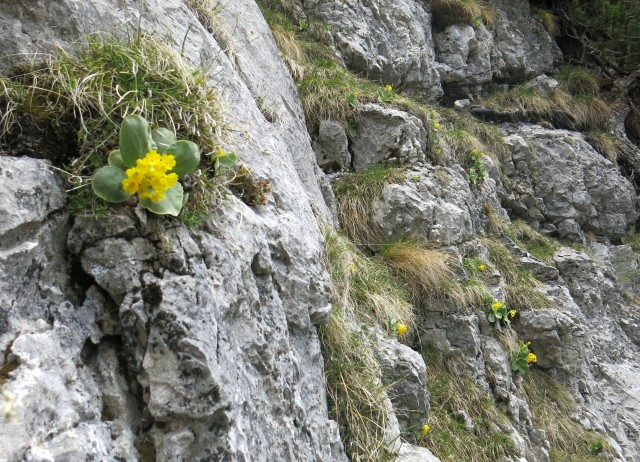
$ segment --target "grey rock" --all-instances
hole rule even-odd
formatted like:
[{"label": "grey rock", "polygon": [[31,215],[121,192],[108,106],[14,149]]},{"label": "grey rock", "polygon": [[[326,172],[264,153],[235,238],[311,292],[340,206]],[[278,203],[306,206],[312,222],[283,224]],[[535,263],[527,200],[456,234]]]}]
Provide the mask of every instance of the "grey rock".
[{"label": "grey rock", "polygon": [[435,99],[442,95],[438,74],[435,68],[434,57],[434,47],[431,30],[431,17],[424,4],[410,0],[347,0],[302,0],[302,4],[307,15],[329,25],[335,46],[350,69],[382,84],[391,84],[399,89],[407,90],[429,99]]},{"label": "grey rock", "polygon": [[64,192],[62,183],[44,161],[34,159],[0,156],[0,353],[0,365],[4,362],[8,346],[22,330],[42,319],[47,319],[51,313],[56,311],[58,305],[72,296],[67,262],[64,253],[65,249],[64,236],[68,227],[68,216],[63,210]]},{"label": "grey rock", "polygon": [[318,136],[313,143],[313,148],[315,152],[318,164],[325,172],[329,173],[349,169],[351,162],[351,155],[348,150],[348,139],[344,128],[339,122],[322,120],[320,124]]},{"label": "grey rock", "polygon": [[558,81],[544,74],[542,74],[525,83],[525,86],[532,88],[538,92],[541,96],[547,97],[551,96],[554,91],[558,87],[559,83]]},{"label": "grey rock", "polygon": [[468,99],[459,99],[461,100],[456,100],[454,103],[454,107],[460,109],[466,108],[467,107],[471,105],[471,101]]},{"label": "grey rock", "polygon": [[474,216],[478,221],[481,208],[469,187],[467,180],[460,170],[443,167],[425,167],[407,171],[408,182],[387,185],[383,191],[382,197],[376,202],[371,220],[374,227],[382,230],[385,236],[415,236],[444,245],[459,244],[473,239],[475,233]]},{"label": "grey rock", "polygon": [[562,56],[560,51],[554,40],[544,29],[542,24],[533,19],[529,3],[525,0],[491,0],[490,4],[495,8],[496,14],[495,34],[496,54],[496,71],[495,76],[502,79],[507,78],[515,80],[537,75],[552,70],[555,62],[559,61]]},{"label": "grey rock", "polygon": [[404,437],[409,440],[413,439],[413,432],[419,431],[427,421],[429,408],[429,393],[427,387],[427,367],[421,355],[407,346],[394,339],[388,340],[379,335],[377,343],[376,354],[382,367],[384,384],[390,387],[388,393],[394,408],[394,411]]},{"label": "grey rock", "polygon": [[434,34],[437,60],[442,64],[439,68],[442,84],[447,90],[449,96],[477,96],[481,94],[483,84],[491,81],[493,74],[492,58],[494,42],[492,34],[484,27],[476,28],[466,25],[460,25],[454,24],[447,27],[442,31]]},{"label": "grey rock", "polygon": [[524,269],[534,274],[539,281],[546,282],[556,281],[559,276],[558,270],[553,266],[548,265],[538,259],[526,256],[518,258],[519,265]]},{"label": "grey rock", "polygon": [[585,333],[581,325],[569,315],[555,309],[540,309],[536,310],[520,312],[520,318],[517,329],[521,337],[531,342],[530,348],[538,357],[538,365],[545,368],[553,368],[574,375],[582,369],[585,353],[583,344]]},{"label": "grey rock", "polygon": [[[314,214],[331,217],[322,193],[323,175],[317,165],[294,86],[257,5],[251,0],[227,3],[216,14],[220,20],[212,32],[203,26],[184,0],[147,1],[143,10],[134,0],[118,2],[63,0],[54,5],[8,1],[0,5],[0,36],[7,51],[49,52],[57,41],[64,47],[84,33],[100,31],[165,30],[165,38],[193,64],[208,69],[224,103],[224,122],[233,128],[228,141],[256,176],[271,179],[274,192],[267,207],[256,210],[234,200],[224,204],[204,231],[190,233],[178,224],[164,230],[164,222],[135,212],[98,221],[78,216],[68,242],[72,257],[82,263],[73,269],[84,278],[93,278],[103,297],[95,322],[122,340],[122,353],[130,387],[138,389],[134,402],[144,412],[145,429],[142,436],[151,441],[159,460],[230,458],[260,460],[346,460],[334,423],[328,419],[320,349],[313,323],[325,323],[330,312],[330,280],[322,262],[322,238]],[[30,324],[57,322],[59,303],[73,298],[66,282],[71,273],[65,260],[66,214],[57,212],[64,196],[42,173],[40,210],[35,203],[31,215],[18,211],[30,224],[14,234],[38,245],[28,244],[5,270],[17,280],[1,279],[14,287],[0,292],[18,301],[1,331],[2,350],[19,335],[29,335]],[[130,399],[120,380],[104,373],[111,347],[99,347],[95,381],[81,356],[77,362],[78,378],[61,382],[50,402],[58,406],[51,425],[42,425],[42,432],[73,425],[83,429],[82,443],[62,434],[47,441],[45,457],[77,460],[93,454],[102,461],[117,457],[137,461],[137,454],[130,453],[137,416],[102,423],[99,405],[103,397],[116,412]],[[19,367],[5,386],[10,390],[28,390],[30,383]],[[18,457],[14,443],[31,441],[31,436],[9,441],[10,428],[0,425],[9,458]],[[30,422],[42,415],[37,408],[28,408]],[[64,350],[51,359],[74,358]],[[18,288],[36,285],[39,278],[43,286],[18,292]],[[257,104],[271,114],[268,121]],[[73,389],[86,382],[81,394]],[[24,275],[9,268],[25,268]],[[81,346],[92,334],[86,331]],[[217,40],[228,42],[223,50]]]},{"label": "grey rock", "polygon": [[429,449],[423,447],[415,446],[405,443],[403,443],[399,452],[397,460],[399,462],[440,462],[440,459],[435,456]]},{"label": "grey rock", "polygon": [[387,162],[401,164],[424,161],[426,156],[427,136],[424,126],[418,118],[408,113],[396,109],[386,108],[376,104],[367,104],[361,109],[358,121],[357,133],[350,146],[353,157],[353,166],[356,171],[363,170],[372,165]]},{"label": "grey rock", "polygon": [[530,218],[528,211],[533,205],[546,220],[554,225],[561,236],[582,241],[584,231],[590,231],[607,237],[620,237],[638,217],[634,188],[618,171],[615,166],[601,156],[577,133],[564,130],[548,130],[537,126],[519,125],[509,129],[513,134],[505,138],[511,154],[511,162],[515,169],[505,168],[505,173],[511,181],[503,200],[503,205],[517,214]]}]

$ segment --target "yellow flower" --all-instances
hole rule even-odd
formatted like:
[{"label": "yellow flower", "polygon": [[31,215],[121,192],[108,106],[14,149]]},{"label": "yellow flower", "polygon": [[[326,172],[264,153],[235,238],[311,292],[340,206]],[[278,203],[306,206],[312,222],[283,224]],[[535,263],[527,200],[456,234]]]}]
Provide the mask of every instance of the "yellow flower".
[{"label": "yellow flower", "polygon": [[398,335],[401,336],[407,333],[408,328],[406,325],[402,324],[398,324],[396,328],[397,332]]},{"label": "yellow flower", "polygon": [[486,155],[484,152],[480,152],[480,156],[483,157]]},{"label": "yellow flower", "polygon": [[474,149],[470,152],[474,155],[477,155],[478,154],[478,150],[477,149]]},{"label": "yellow flower", "polygon": [[391,92],[393,91],[393,87],[391,85],[387,84],[385,87],[385,89],[387,92]]},{"label": "yellow flower", "polygon": [[498,301],[491,305],[491,308],[495,311],[499,310],[500,309],[504,306],[503,302],[499,301]]},{"label": "yellow flower", "polygon": [[355,265],[352,262],[349,266],[349,270],[351,271],[355,271],[356,269]]},{"label": "yellow flower", "polygon": [[421,432],[421,434],[424,435],[428,434],[430,430],[430,425],[426,424],[422,427]]},{"label": "yellow flower", "polygon": [[484,264],[480,264],[478,267],[479,270],[481,271],[485,271],[486,267]]},{"label": "yellow flower", "polygon": [[537,357],[534,353],[530,353],[527,355],[527,359],[528,363],[533,363],[537,362]]},{"label": "yellow flower", "polygon": [[147,153],[145,157],[136,161],[136,166],[126,170],[127,177],[122,182],[122,186],[125,191],[132,195],[137,193],[140,199],[149,199],[154,202],[164,199],[166,191],[171,188],[176,184],[178,177],[176,173],[165,173],[175,167],[176,161],[173,155],[159,155],[156,150],[152,150]]},{"label": "yellow flower", "polygon": [[437,129],[440,127],[440,124],[438,123],[434,123],[433,126],[436,130]]},{"label": "yellow flower", "polygon": [[527,343],[526,341],[526,344],[527,346],[532,344],[531,343],[529,340]]},{"label": "yellow flower", "polygon": [[516,316],[517,312],[517,310],[513,309],[508,312],[508,313],[511,318],[514,318]]}]

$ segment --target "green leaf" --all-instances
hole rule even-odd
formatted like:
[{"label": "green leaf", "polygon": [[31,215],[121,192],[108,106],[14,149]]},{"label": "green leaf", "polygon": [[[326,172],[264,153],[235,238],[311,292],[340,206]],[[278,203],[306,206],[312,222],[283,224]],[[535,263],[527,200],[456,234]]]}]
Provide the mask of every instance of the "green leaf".
[{"label": "green leaf", "polygon": [[112,166],[107,166],[99,169],[95,174],[92,180],[92,188],[95,194],[105,200],[112,202],[124,202],[132,196],[122,189],[122,180],[126,178],[126,174],[122,169]]},{"label": "green leaf", "polygon": [[496,317],[493,313],[489,313],[488,316],[488,321],[492,323],[494,323],[496,321]]},{"label": "green leaf", "polygon": [[232,152],[226,152],[223,154],[216,157],[217,165],[226,168],[231,168],[235,166],[238,161],[238,157],[235,152],[231,151]]},{"label": "green leaf", "polygon": [[165,198],[159,201],[154,202],[149,199],[140,199],[139,203],[143,207],[154,213],[161,215],[169,215],[176,216],[179,214],[183,204],[183,197],[184,195],[182,185],[177,182],[174,186],[165,192]]},{"label": "green leaf", "polygon": [[116,167],[122,170],[126,170],[126,167],[123,162],[121,154],[119,149],[118,149],[111,151],[108,156],[108,165]]},{"label": "green leaf", "polygon": [[168,173],[177,173],[178,177],[181,178],[196,168],[200,161],[200,155],[198,147],[196,144],[190,141],[180,140],[170,145],[165,152],[166,155],[174,155],[176,162],[176,166]]},{"label": "green leaf", "polygon": [[151,135],[157,146],[157,152],[160,154],[164,154],[169,146],[175,142],[176,140],[174,133],[170,130],[166,128],[162,127],[156,129],[152,131]]},{"label": "green leaf", "polygon": [[150,128],[148,123],[143,117],[134,114],[124,118],[121,125],[119,137],[120,143],[120,150],[123,162],[126,167],[132,167],[136,165],[136,160],[144,157],[151,148]]}]

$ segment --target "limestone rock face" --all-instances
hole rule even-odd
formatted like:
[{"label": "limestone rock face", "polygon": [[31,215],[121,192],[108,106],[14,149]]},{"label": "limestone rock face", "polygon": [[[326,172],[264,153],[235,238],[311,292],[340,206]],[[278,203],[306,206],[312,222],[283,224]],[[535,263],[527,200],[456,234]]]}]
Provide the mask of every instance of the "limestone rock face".
[{"label": "limestone rock face", "polygon": [[383,107],[376,104],[367,104],[361,110],[358,122],[357,133],[351,145],[351,150],[353,154],[353,169],[358,170],[363,170],[376,164],[387,163],[403,164],[424,161],[426,156],[427,134],[422,122],[416,117],[403,111]]},{"label": "limestone rock face", "polygon": [[427,386],[427,368],[421,355],[417,352],[395,340],[388,341],[379,336],[376,353],[382,366],[385,384],[391,387],[389,393],[404,438],[414,440],[413,432],[419,431],[428,420],[429,400],[429,394]]},{"label": "limestone rock face", "polygon": [[439,70],[446,96],[451,99],[479,96],[493,79],[518,81],[553,70],[554,64],[561,59],[561,52],[550,35],[544,30],[543,26],[531,16],[529,3],[523,0],[513,1],[493,0],[488,3],[495,14],[494,23],[469,25],[445,22],[444,27],[437,27],[434,35],[436,59],[440,65]]},{"label": "limestone rock face", "polygon": [[474,216],[479,213],[480,207],[476,208],[476,203],[465,176],[460,170],[443,167],[426,166],[407,171],[407,182],[387,185],[384,189],[383,194],[375,208],[372,218],[373,224],[383,230],[385,236],[414,236],[445,245],[458,244],[472,239],[475,234]]},{"label": "limestone rock face", "polygon": [[330,25],[335,46],[350,69],[382,84],[391,84],[399,89],[412,91],[427,99],[434,99],[441,96],[440,80],[434,62],[434,47],[431,30],[431,17],[424,3],[411,0],[347,0],[302,0],[301,3],[305,13],[310,17]]},{"label": "limestone rock face", "polygon": [[[63,205],[64,194],[56,176],[40,161],[0,156],[2,202],[0,224],[0,303],[0,336],[3,366],[15,367],[3,385],[16,416],[0,416],[0,459],[78,460],[93,456],[101,460],[285,460],[346,461],[336,424],[328,419],[321,354],[314,324],[326,322],[330,309],[330,281],[322,260],[322,238],[314,213],[331,218],[324,197],[326,179],[318,168],[295,89],[257,5],[252,0],[233,2],[218,11],[220,22],[212,34],[185,1],[148,1],[142,11],[134,1],[117,2],[64,0],[58,3],[9,1],[0,4],[0,35],[6,50],[20,52],[49,51],[57,40],[63,45],[85,33],[100,31],[123,33],[127,28],[168,32],[170,42],[194,64],[207,68],[223,100],[225,121],[235,129],[230,142],[255,175],[272,180],[273,192],[268,205],[258,210],[236,201],[227,202],[201,231],[189,231],[178,222],[150,217],[126,207],[100,219],[81,215],[74,218],[72,233]],[[222,50],[217,41],[221,36],[234,48]],[[2,59],[2,70],[11,62]]]},{"label": "limestone rock face", "polygon": [[504,173],[512,182],[502,203],[517,216],[537,221],[544,219],[550,230],[558,232],[561,236],[579,240],[583,239],[583,232],[590,231],[598,235],[616,238],[621,236],[638,217],[635,192],[630,182],[622,176],[612,163],[599,154],[577,133],[564,130],[548,130],[537,126],[519,125],[506,140],[511,152],[511,158],[504,164]]}]

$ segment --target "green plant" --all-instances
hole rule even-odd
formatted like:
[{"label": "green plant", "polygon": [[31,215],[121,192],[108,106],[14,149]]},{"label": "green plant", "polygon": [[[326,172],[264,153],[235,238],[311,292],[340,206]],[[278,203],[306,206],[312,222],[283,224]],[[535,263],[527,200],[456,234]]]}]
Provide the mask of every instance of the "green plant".
[{"label": "green plant", "polygon": [[385,186],[392,183],[399,183],[405,181],[405,174],[401,168],[385,165],[375,165],[364,171],[349,174],[335,180],[333,184],[337,202],[338,216],[341,224],[347,235],[357,244],[379,244],[380,238],[378,230],[371,229],[369,221],[374,201],[380,197]]},{"label": "green plant", "polygon": [[228,186],[246,203],[250,205],[266,205],[267,201],[267,196],[271,191],[271,182],[267,179],[257,180],[252,171],[247,167],[241,163],[234,173],[234,177],[228,182]]},{"label": "green plant", "polygon": [[158,128],[152,131],[146,119],[138,115],[129,115],[122,122],[119,135],[119,149],[111,151],[108,157],[108,165],[99,169],[92,178],[92,189],[96,195],[109,202],[125,202],[137,193],[140,205],[154,213],[178,216],[184,203],[183,187],[178,181],[197,167],[200,161],[200,155],[198,147],[195,143],[185,140],[176,141],[174,133],[165,128]]},{"label": "green plant", "polygon": [[477,186],[477,185],[485,182],[486,176],[486,170],[483,164],[481,159],[485,156],[485,152],[481,152],[476,149],[472,149],[468,157],[468,160],[466,168],[468,180],[473,186]]},{"label": "green plant", "polygon": [[512,310],[508,310],[504,302],[495,300],[494,299],[493,303],[487,304],[486,310],[487,314],[487,318],[490,323],[494,323],[497,325],[509,325],[511,321],[517,314],[517,310],[513,309]]},{"label": "green plant", "polygon": [[495,21],[495,13],[491,6],[486,2],[482,0],[433,0],[431,4],[431,11],[434,16],[434,24],[438,27],[443,28],[451,24],[465,23],[469,25],[479,26],[483,22],[491,27]]},{"label": "green plant", "polygon": [[[0,143],[9,150],[21,128],[35,126],[42,129],[28,131],[30,139],[72,139],[72,143],[57,142],[55,150],[42,152],[56,166],[64,168],[73,181],[68,196],[87,196],[89,180],[98,169],[106,164],[108,152],[115,148],[114,137],[123,119],[130,114],[138,114],[155,126],[168,127],[177,137],[196,143],[202,151],[203,160],[197,178],[191,178],[190,197],[182,215],[206,214],[213,201],[224,197],[225,172],[223,167],[217,169],[208,161],[225,136],[217,91],[208,83],[209,78],[202,70],[191,68],[175,50],[156,38],[140,34],[128,42],[105,34],[88,36],[85,43],[71,54],[59,49],[42,63],[23,64],[7,77],[0,77],[0,104],[3,108],[3,116],[0,122]],[[81,204],[93,207],[93,201],[69,197],[70,206],[77,212]]]},{"label": "green plant", "polygon": [[[515,445],[512,439],[501,431],[501,427],[509,424],[509,419],[492,398],[471,379],[464,374],[454,358],[443,358],[432,346],[426,346],[422,352],[429,371],[428,387],[431,397],[431,408],[429,418],[430,429],[427,436],[419,439],[419,443],[428,448],[443,462],[459,462],[463,461],[490,462],[509,458],[515,455]],[[470,418],[474,428],[470,428],[460,419],[461,410]]]},{"label": "green plant", "polygon": [[594,95],[598,95],[600,87],[596,76],[590,72],[587,68],[576,66],[563,66],[555,76],[558,80],[562,89],[573,96]]},{"label": "green plant", "polygon": [[530,342],[526,343],[520,339],[517,350],[512,354],[511,361],[511,367],[512,371],[521,373],[522,374],[526,374],[529,370],[531,364],[537,362],[537,357],[529,348]]},{"label": "green plant", "polygon": [[394,97],[393,87],[391,85],[387,84],[383,89],[379,89],[377,93],[378,98],[378,102],[383,103],[390,103],[393,101]]},{"label": "green plant", "polygon": [[600,453],[604,450],[604,441],[600,439],[596,439],[590,441],[587,447],[587,451],[592,454],[596,455]]}]

